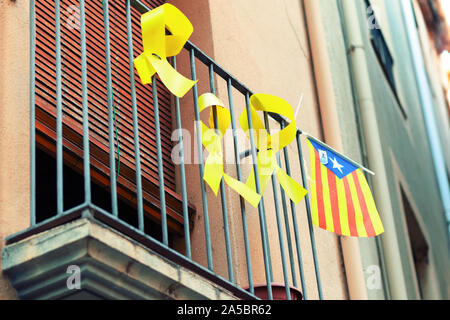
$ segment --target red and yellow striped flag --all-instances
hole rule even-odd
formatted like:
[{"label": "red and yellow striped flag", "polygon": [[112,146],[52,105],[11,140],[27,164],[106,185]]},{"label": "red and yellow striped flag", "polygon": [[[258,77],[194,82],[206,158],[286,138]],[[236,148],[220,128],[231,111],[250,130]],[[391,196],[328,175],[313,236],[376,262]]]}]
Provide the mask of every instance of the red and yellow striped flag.
[{"label": "red and yellow striped flag", "polygon": [[312,220],[315,225],[321,228],[344,236],[365,237],[372,237],[385,232],[373,199],[371,191],[361,169],[344,159],[336,153],[318,144],[312,139],[308,138],[307,142],[310,149],[311,169],[310,192],[311,198]]}]

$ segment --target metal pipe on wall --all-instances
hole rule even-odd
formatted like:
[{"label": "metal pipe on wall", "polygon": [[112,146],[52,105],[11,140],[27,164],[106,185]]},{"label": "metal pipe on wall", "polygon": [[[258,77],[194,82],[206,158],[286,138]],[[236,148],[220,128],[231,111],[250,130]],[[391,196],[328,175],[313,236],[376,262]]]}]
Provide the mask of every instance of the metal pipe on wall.
[{"label": "metal pipe on wall", "polygon": [[445,215],[447,221],[448,233],[450,236],[450,188],[443,154],[437,125],[433,108],[433,100],[422,53],[420,41],[416,26],[414,15],[414,10],[411,1],[401,1],[402,5],[404,18],[413,60],[416,77],[418,85],[421,102],[426,128],[430,144],[435,171]]},{"label": "metal pipe on wall", "polygon": [[[355,81],[354,77],[350,77],[352,96],[354,104],[353,108],[355,113],[357,129],[358,133],[360,149],[363,157],[363,164],[367,166],[367,148],[364,142],[364,137],[363,130],[361,124],[362,123],[361,118],[360,109],[357,97]],[[386,265],[382,245],[380,237],[376,237],[375,242],[377,253],[382,274],[383,289],[384,299],[390,300],[391,299],[388,280],[386,274],[387,276]],[[342,9],[341,5],[340,0],[335,0],[338,8],[343,40],[344,48],[348,48],[348,41],[345,32]],[[347,50],[346,57],[348,70],[349,74],[352,74],[352,68],[351,61]],[[370,182],[370,186],[372,189],[371,180]],[[374,173],[371,175],[375,175]]]},{"label": "metal pipe on wall", "polygon": [[401,258],[390,195],[388,189],[388,183],[387,174],[384,162],[383,154],[372,91],[370,84],[370,78],[367,63],[365,48],[360,28],[355,28],[355,21],[359,21],[358,3],[353,0],[341,0],[342,9],[344,20],[344,28],[348,42],[348,47],[352,70],[352,75],[355,79],[356,91],[359,104],[365,143],[367,147],[368,161],[370,166],[376,173],[373,179],[374,197],[381,215],[385,229],[385,233],[381,236],[388,274],[391,295],[392,299],[398,299],[402,300],[407,299],[407,292]]},{"label": "metal pipe on wall", "polygon": [[[320,1],[314,0],[304,0],[305,15],[310,41],[310,45],[314,62],[314,71],[316,79],[317,90],[325,141],[338,150],[342,150],[343,148],[336,103],[334,95],[333,83],[329,64],[330,60],[328,54],[325,33],[323,26],[321,14]],[[358,239],[347,237],[338,237],[341,244],[346,273],[349,298],[353,300],[368,300]]]}]

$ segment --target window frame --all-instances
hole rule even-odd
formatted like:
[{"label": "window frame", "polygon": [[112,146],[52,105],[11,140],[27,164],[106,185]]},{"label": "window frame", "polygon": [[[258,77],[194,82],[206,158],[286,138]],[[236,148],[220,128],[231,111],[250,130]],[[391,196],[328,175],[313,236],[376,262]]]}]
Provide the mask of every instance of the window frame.
[{"label": "window frame", "polygon": [[[381,68],[391,89],[397,103],[404,118],[407,119],[407,115],[405,110],[399,98],[395,78],[394,69],[395,63],[394,59],[387,42],[382,32],[381,28],[369,28],[369,36],[371,44]],[[375,20],[377,26],[378,24],[376,14],[374,11],[369,15],[367,9],[373,6],[369,0],[364,0],[366,7],[366,13],[367,17],[373,17]]]}]

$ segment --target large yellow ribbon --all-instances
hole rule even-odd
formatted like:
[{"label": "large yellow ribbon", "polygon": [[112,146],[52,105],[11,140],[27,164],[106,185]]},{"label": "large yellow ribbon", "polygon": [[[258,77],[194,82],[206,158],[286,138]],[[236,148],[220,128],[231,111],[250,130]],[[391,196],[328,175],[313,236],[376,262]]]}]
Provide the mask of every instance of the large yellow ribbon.
[{"label": "large yellow ribbon", "polygon": [[[193,26],[184,14],[174,6],[166,3],[146,13],[141,16],[141,26],[143,46],[144,52],[134,60],[134,64],[137,70],[143,84],[151,83],[153,74],[157,73],[164,84],[173,94],[179,97],[183,97],[192,87],[196,82],[185,77],[176,71],[165,58],[177,55],[181,50],[193,31]],[[166,27],[171,34],[166,36]]]},{"label": "large yellow ribbon", "polygon": [[230,125],[231,119],[229,111],[225,108],[223,103],[212,93],[205,93],[199,97],[199,113],[207,108],[211,107],[216,109],[217,128],[215,128],[214,119],[214,113],[210,110],[209,121],[210,128],[202,122],[201,127],[202,144],[209,153],[208,157],[205,162],[205,166],[203,178],[212,189],[216,196],[221,182],[223,178],[229,187],[237,192],[253,206],[256,208],[262,197],[248,186],[226,174],[223,167],[223,153],[221,140]]},{"label": "large yellow ribbon", "polygon": [[[295,118],[293,110],[289,103],[278,97],[267,94],[255,94],[250,97],[250,110],[253,127],[255,135],[255,143],[258,150],[257,161],[261,192],[263,194],[274,171],[276,174],[280,184],[293,202],[297,204],[302,200],[307,193],[307,190],[294,180],[284,171],[278,165],[276,159],[276,153],[280,150],[287,146],[295,139],[297,130],[295,122]],[[279,114],[287,118],[290,122],[285,128],[273,134],[269,135],[256,111],[261,111]],[[249,131],[247,110],[244,110],[239,119],[242,128],[248,133]],[[246,183],[251,189],[256,190],[254,172],[252,171]]]}]

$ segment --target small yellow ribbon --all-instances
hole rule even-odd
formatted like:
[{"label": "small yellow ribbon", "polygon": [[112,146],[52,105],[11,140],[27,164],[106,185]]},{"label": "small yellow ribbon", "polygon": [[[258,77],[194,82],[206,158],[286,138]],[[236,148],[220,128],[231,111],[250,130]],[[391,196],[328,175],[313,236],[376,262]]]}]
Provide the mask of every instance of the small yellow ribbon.
[{"label": "small yellow ribbon", "polygon": [[231,119],[229,111],[225,108],[223,103],[212,93],[205,93],[199,97],[199,113],[210,107],[216,108],[216,114],[218,126],[219,127],[215,128],[214,121],[214,113],[210,110],[209,121],[210,128],[202,122],[201,126],[202,144],[209,153],[208,157],[205,162],[205,166],[203,178],[208,184],[217,197],[218,190],[223,177],[228,186],[237,192],[253,206],[257,207],[262,197],[248,186],[226,174],[223,167],[223,153],[221,140],[231,123]]},{"label": "small yellow ribbon", "polygon": [[[295,118],[293,110],[289,103],[278,97],[267,94],[255,94],[250,97],[250,110],[253,127],[255,134],[255,144],[258,149],[257,164],[261,190],[261,194],[263,194],[274,171],[276,174],[280,184],[293,202],[297,204],[302,200],[307,193],[307,190],[294,180],[278,166],[276,159],[276,153],[280,150],[287,146],[295,139],[297,130],[295,122]],[[279,114],[290,120],[290,123],[283,129],[273,134],[269,135],[264,126],[256,111],[261,111]],[[249,132],[247,111],[245,109],[239,118],[241,126],[247,133]],[[246,183],[252,190],[256,190],[254,172],[252,171]]]},{"label": "small yellow ribbon", "polygon": [[[141,27],[144,52],[133,61],[143,85],[151,83],[153,74],[157,73],[164,84],[173,94],[179,97],[183,97],[192,87],[196,82],[185,77],[176,71],[165,58],[177,55],[181,50],[193,31],[193,26],[184,14],[173,5],[166,3],[146,13],[141,16]],[[166,35],[165,31],[166,27],[172,35]]]}]

